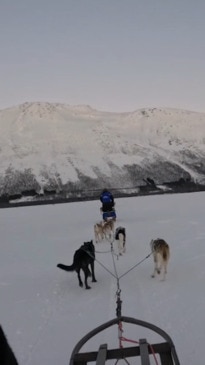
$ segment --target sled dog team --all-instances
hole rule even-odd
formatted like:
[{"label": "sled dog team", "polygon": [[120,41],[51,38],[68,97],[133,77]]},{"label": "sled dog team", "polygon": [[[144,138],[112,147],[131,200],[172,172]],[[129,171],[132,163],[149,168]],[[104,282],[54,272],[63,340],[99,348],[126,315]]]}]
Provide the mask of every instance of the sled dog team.
[{"label": "sled dog team", "polygon": [[[86,289],[91,289],[87,281],[89,276],[93,277],[92,278],[92,282],[96,282],[94,265],[95,257],[95,247],[92,239],[91,241],[85,242],[79,249],[75,251],[73,258],[73,264],[69,266],[60,263],[56,266],[59,268],[66,271],[76,271],[78,278],[79,286],[83,287],[83,284],[80,273],[81,269],[84,273],[84,284]],[[96,223],[94,226],[95,242],[98,243],[106,237],[107,241],[111,240],[117,242],[119,255],[122,255],[126,250],[126,231],[125,227],[118,226],[114,232],[114,220],[109,221]],[[160,280],[165,280],[167,271],[167,267],[170,256],[170,249],[168,243],[164,239],[158,238],[154,240],[152,239],[150,243],[151,252],[153,256],[154,264],[154,270],[151,276],[154,278],[156,274],[162,275]]]},{"label": "sled dog team", "polygon": [[[80,274],[81,269],[84,273],[84,282],[86,290],[90,288],[87,282],[89,276],[92,276],[92,282],[96,282],[94,269],[95,253],[95,247],[92,240],[88,242],[85,242],[79,249],[75,251],[72,265],[65,265],[60,263],[56,266],[65,271],[76,271],[78,277],[79,285],[83,287],[83,283]],[[126,252],[126,228],[120,226],[115,229],[116,215],[112,216],[103,216],[103,221],[94,224],[94,235],[96,244],[105,240],[111,243],[117,242],[119,256]],[[150,243],[151,252],[154,260],[154,270],[151,277],[155,277],[156,274],[162,274],[162,280],[165,280],[170,253],[170,249],[168,243],[164,239],[158,238],[154,240],[152,239]],[[112,193],[105,188],[100,195],[100,199],[102,206],[100,209],[101,213],[108,213],[114,211],[115,202]]]},{"label": "sled dog team", "polygon": [[[118,243],[118,247],[119,255],[125,254],[126,246],[126,229],[123,227],[117,227],[114,234],[114,221],[110,219],[110,221],[95,223],[94,228],[95,242],[98,243],[105,239],[110,239],[114,238]],[[162,280],[165,280],[167,271],[167,267],[170,256],[170,250],[169,246],[165,240],[160,238],[154,240],[152,239],[150,243],[150,247],[153,255],[154,263],[154,270],[151,276],[154,278],[156,274],[162,274]]]}]

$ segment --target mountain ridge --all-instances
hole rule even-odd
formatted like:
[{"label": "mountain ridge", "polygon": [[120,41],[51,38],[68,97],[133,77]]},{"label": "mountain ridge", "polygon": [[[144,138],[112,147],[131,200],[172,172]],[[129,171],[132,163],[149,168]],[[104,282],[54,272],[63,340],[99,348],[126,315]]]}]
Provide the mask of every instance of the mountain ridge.
[{"label": "mountain ridge", "polygon": [[205,167],[204,161],[205,153],[205,113],[169,108],[146,108],[122,113],[99,111],[88,105],[77,105],[73,106],[59,103],[39,102],[28,102],[13,107],[0,110],[0,195],[18,193],[23,190],[34,189],[39,192],[45,189],[54,189],[64,192],[77,189],[99,188],[106,186],[120,188],[126,188],[143,184],[145,177],[150,177],[159,184],[183,178],[204,181]]}]

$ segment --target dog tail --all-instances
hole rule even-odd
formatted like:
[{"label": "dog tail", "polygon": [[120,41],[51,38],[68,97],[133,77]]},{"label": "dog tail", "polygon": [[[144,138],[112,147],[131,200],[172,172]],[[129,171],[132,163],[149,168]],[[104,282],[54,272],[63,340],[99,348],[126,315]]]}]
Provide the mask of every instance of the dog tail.
[{"label": "dog tail", "polygon": [[75,268],[74,264],[70,265],[70,266],[59,263],[57,266],[59,268],[65,271],[74,271],[75,269]]}]

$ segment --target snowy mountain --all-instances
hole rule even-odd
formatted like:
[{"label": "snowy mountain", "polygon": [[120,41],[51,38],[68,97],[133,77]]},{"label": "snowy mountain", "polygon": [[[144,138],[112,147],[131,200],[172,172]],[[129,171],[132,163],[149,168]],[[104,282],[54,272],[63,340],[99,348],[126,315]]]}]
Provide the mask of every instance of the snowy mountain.
[{"label": "snowy mountain", "polygon": [[121,113],[102,112],[85,105],[73,106],[54,103],[39,103],[26,103],[0,111],[0,195],[20,193],[24,190],[34,189],[39,192],[43,189],[54,189],[58,191],[67,191],[75,189],[95,189],[107,186],[118,188],[125,188],[134,187],[142,184],[144,178],[150,177],[158,184],[168,181],[178,180],[182,177],[203,182],[205,171],[205,113],[200,113],[174,109],[141,109],[133,112]]}]

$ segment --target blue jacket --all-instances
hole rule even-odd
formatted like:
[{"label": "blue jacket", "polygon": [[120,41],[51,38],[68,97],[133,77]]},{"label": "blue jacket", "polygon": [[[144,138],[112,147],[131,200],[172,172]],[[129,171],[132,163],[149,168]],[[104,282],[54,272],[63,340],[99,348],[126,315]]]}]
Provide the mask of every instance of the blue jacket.
[{"label": "blue jacket", "polygon": [[114,203],[114,199],[112,194],[108,191],[104,192],[101,194],[100,199],[103,204],[106,203]]}]

